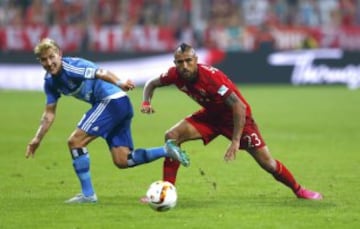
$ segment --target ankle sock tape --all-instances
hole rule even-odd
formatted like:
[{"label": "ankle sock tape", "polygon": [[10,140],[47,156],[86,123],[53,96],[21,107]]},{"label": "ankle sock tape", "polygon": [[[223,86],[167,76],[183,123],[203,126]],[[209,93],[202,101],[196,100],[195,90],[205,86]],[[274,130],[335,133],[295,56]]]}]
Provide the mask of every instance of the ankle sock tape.
[{"label": "ankle sock tape", "polygon": [[83,148],[74,148],[70,150],[70,151],[72,158],[73,159],[74,159],[82,155],[84,155],[88,153],[88,151],[86,147],[81,147]]}]

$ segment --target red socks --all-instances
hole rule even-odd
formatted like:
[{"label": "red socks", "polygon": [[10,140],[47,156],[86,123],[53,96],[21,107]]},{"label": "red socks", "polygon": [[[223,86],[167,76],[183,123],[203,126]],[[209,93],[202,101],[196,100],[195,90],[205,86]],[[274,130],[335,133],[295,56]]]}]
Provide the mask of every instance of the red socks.
[{"label": "red socks", "polygon": [[300,187],[300,186],[295,179],[292,174],[280,161],[276,160],[276,171],[272,174],[275,179],[280,182],[292,189],[295,193]]},{"label": "red socks", "polygon": [[[276,160],[276,171],[272,174],[274,178],[278,181],[282,183],[291,189],[295,192],[300,188],[300,184],[296,181],[292,174],[280,161]],[[163,180],[166,181],[170,182],[175,185],[178,168],[179,168],[180,164],[178,161],[170,159],[171,158],[165,158],[163,165]]]},{"label": "red socks", "polygon": [[163,180],[166,181],[167,181],[175,185],[177,173],[178,169],[180,165],[180,162],[173,160],[169,158],[165,158],[163,165]]}]

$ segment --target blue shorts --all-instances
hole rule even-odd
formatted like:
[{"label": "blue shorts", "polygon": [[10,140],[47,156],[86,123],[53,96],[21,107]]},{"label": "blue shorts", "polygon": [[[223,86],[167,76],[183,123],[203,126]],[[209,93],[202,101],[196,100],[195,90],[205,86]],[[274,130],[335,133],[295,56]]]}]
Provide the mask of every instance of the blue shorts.
[{"label": "blue shorts", "polygon": [[133,142],[131,132],[131,121],[134,114],[132,105],[130,100],[127,95],[119,98],[113,99],[104,100],[98,103],[94,104],[90,110],[86,112],[83,117],[78,124],[77,127],[81,129],[87,133],[87,134],[101,137],[105,139],[110,149],[113,147],[124,146],[130,148],[130,150],[133,150]]}]

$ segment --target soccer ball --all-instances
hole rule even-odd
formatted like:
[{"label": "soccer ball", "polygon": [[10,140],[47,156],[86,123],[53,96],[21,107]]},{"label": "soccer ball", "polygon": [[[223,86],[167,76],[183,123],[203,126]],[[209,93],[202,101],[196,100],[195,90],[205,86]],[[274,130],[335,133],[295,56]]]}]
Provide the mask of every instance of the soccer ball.
[{"label": "soccer ball", "polygon": [[177,192],[175,187],[172,183],[165,181],[163,181],[159,180],[161,181],[156,181],[152,183],[149,187],[147,191],[146,196],[149,202],[148,203],[149,205],[153,210],[162,212],[163,211],[167,211],[175,207],[177,202]]}]

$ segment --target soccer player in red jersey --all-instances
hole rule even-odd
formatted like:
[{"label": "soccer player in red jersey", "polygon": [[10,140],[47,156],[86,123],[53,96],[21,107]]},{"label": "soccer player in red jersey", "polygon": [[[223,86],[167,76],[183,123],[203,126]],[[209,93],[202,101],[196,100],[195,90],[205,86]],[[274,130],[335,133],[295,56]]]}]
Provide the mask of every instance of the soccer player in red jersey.
[{"label": "soccer player in red jersey", "polygon": [[[238,149],[246,150],[264,170],[271,174],[275,179],[290,188],[298,198],[317,200],[322,199],[322,194],[303,188],[295,179],[291,172],[279,161],[273,158],[252,116],[251,108],[236,86],[223,72],[218,69],[208,65],[198,63],[196,52],[190,45],[183,43],[174,51],[174,67],[169,68],[167,72],[146,82],[143,93],[143,100],[141,111],[149,114],[155,112],[150,103],[154,90],[158,87],[170,85],[174,85],[180,90],[196,101],[202,108],[191,115],[180,121],[168,130],[165,135],[165,139],[174,139],[179,146],[184,142],[198,139],[202,139],[205,145],[219,135],[223,135],[231,141],[225,152],[224,159],[226,161],[234,160]],[[166,158],[163,165],[163,179],[175,184],[177,172],[179,167],[179,162]]]}]

